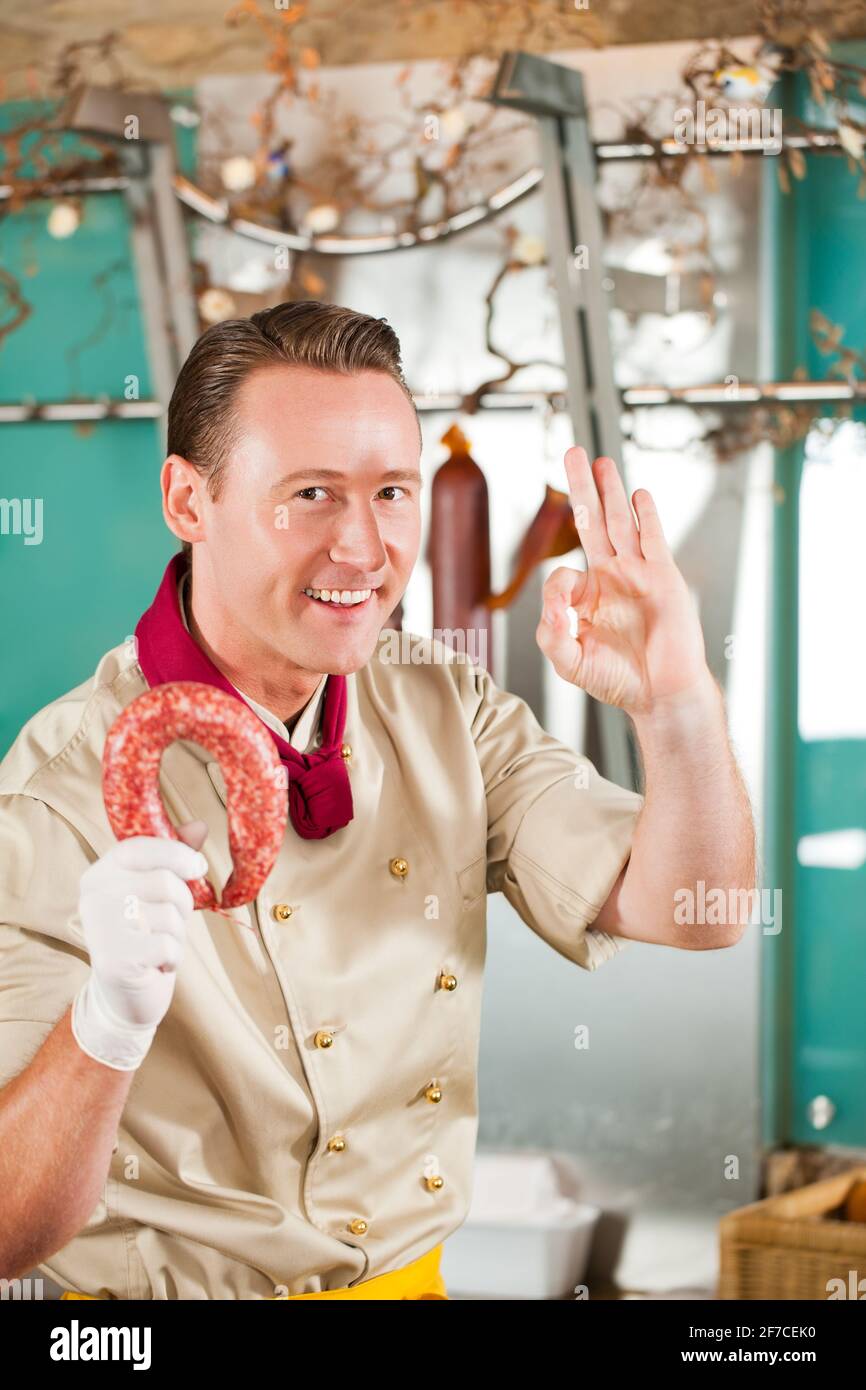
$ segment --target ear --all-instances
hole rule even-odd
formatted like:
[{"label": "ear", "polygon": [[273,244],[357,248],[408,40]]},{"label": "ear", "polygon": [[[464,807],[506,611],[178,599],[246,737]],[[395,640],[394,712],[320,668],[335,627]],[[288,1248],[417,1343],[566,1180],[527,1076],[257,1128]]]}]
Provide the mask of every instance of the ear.
[{"label": "ear", "polygon": [[160,480],[164,518],[167,526],[178,539],[191,542],[205,539],[204,519],[202,501],[206,481],[191,462],[177,453],[167,456],[162,466]]}]

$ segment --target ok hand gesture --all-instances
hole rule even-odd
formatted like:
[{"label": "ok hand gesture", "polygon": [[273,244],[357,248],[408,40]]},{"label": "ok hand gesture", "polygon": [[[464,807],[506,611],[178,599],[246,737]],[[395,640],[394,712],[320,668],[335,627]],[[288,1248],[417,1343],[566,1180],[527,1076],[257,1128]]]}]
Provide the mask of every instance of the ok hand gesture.
[{"label": "ok hand gesture", "polygon": [[[709,677],[702,633],[694,601],[668,547],[651,494],[640,488],[633,494],[634,517],[614,460],[600,456],[591,469],[586,450],[575,445],[565,452],[565,465],[575,522],[587,562],[586,572],[559,565],[545,581],[543,615],[536,631],[536,642],[562,678],[580,687],[600,701],[621,707],[631,715],[646,715],[661,707],[670,707],[705,686]],[[567,608],[575,608],[579,622],[576,636],[571,636]]]}]

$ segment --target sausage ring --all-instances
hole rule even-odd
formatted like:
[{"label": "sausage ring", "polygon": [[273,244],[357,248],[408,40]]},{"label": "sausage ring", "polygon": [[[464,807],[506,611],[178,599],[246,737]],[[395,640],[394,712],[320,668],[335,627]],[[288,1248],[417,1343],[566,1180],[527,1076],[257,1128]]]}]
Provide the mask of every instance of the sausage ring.
[{"label": "sausage ring", "polygon": [[145,692],[124,709],[107,733],[103,755],[103,797],[109,822],[118,841],[138,835],[180,839],[160,799],[159,776],[162,753],[175,740],[192,740],[214,754],[222,770],[226,786],[229,845],[233,867],[219,900],[207,877],[188,881],[196,908],[219,911],[253,901],[273,867],[283,839],[288,817],[287,774],[268,729],[245,702],[207,683],[182,681],[158,685]]}]

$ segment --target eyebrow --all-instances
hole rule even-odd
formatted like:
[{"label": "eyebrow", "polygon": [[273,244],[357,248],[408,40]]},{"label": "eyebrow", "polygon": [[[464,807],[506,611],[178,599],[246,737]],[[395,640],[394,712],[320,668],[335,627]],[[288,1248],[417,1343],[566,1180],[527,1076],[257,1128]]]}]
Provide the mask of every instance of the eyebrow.
[{"label": "eyebrow", "polygon": [[[268,491],[272,494],[277,493],[290,483],[301,480],[326,479],[343,479],[353,475],[334,469],[320,468],[318,469],[300,469],[285,475],[278,480]],[[421,485],[422,479],[420,471],[411,469],[395,468],[384,471],[380,476],[383,486],[391,483],[411,481]]]}]

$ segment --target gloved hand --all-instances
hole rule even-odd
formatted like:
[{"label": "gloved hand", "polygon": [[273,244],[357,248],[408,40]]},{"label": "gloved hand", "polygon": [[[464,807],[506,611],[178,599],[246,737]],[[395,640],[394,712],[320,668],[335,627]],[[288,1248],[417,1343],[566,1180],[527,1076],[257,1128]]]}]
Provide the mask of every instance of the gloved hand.
[{"label": "gloved hand", "polygon": [[201,877],[208,869],[206,858],[198,851],[208,832],[204,822],[194,821],[177,828],[184,843],[159,837],[139,836],[120,841],[86,869],[80,880],[79,912],[85,943],[90,956],[91,972],[74,1001],[71,1019],[73,1033],[80,1047],[92,1058],[118,1070],[137,1070],[149,1050],[157,1028],[170,1005],[185,944],[187,925],[195,906],[187,880]]}]

